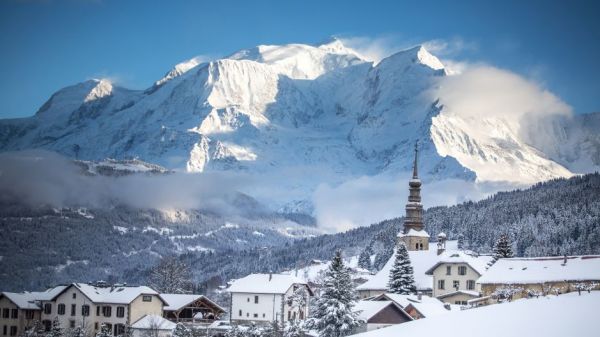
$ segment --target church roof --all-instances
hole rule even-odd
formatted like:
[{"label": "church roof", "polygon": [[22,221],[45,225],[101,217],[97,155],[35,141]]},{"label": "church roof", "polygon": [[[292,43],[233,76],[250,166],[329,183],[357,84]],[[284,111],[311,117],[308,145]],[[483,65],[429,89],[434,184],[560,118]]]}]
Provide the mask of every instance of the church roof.
[{"label": "church roof", "polygon": [[412,228],[405,234],[404,233],[400,233],[396,236],[401,237],[409,236],[418,237],[424,237],[428,238],[431,236],[424,230],[418,231]]}]

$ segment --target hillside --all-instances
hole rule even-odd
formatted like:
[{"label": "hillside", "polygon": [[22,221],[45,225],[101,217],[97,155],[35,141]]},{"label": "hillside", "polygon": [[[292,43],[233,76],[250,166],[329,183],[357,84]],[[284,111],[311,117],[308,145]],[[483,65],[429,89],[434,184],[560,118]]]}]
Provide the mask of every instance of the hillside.
[{"label": "hillside", "polygon": [[[226,218],[213,212],[203,211],[167,213],[156,210],[141,210],[123,206],[110,209],[30,209],[23,206],[3,204],[0,220],[0,239],[7,244],[0,246],[0,283],[10,290],[34,289],[65,281],[88,281],[99,279],[114,281],[143,282],[149,269],[161,255],[175,253],[192,265],[196,281],[201,283],[209,281],[218,283],[256,271],[268,272],[303,266],[313,259],[328,260],[338,248],[347,256],[356,256],[368,245],[377,256],[376,260],[387,261],[395,237],[402,225],[402,217],[336,234],[319,235],[319,230],[275,214],[258,214]],[[433,236],[440,231],[446,232],[450,239],[460,239],[465,247],[485,254],[500,233],[509,232],[514,239],[515,251],[520,256],[579,254],[600,254],[600,173],[566,179],[560,179],[538,184],[532,188],[500,193],[482,201],[464,203],[456,206],[430,208],[425,213],[426,228]]]}]

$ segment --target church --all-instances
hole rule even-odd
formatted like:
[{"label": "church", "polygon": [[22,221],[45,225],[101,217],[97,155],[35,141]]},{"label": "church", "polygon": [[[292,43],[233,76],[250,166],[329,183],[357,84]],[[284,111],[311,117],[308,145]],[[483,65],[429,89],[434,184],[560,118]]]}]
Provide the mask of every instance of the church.
[{"label": "church", "polygon": [[[422,183],[418,175],[418,148],[415,144],[415,151],[412,177],[409,181],[409,193],[403,229],[397,236],[397,242],[402,242],[406,245],[414,272],[414,277],[417,289],[420,294],[429,295],[434,295],[434,277],[431,272],[428,272],[431,267],[439,263],[443,256],[446,249],[453,251],[457,251],[458,249],[455,241],[446,242],[445,234],[441,233],[438,237],[436,246],[430,248],[430,236],[425,230],[425,226],[423,216],[423,208],[421,196],[421,189]],[[368,281],[357,287],[358,292],[361,299],[373,297],[386,293],[388,289],[389,274],[394,261],[393,255],[381,270]]]}]

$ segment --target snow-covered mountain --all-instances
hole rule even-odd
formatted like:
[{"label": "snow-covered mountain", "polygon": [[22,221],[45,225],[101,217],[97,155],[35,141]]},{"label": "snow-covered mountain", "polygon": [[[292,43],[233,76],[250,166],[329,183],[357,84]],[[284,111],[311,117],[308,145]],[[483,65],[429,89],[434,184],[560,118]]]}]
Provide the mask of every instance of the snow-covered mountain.
[{"label": "snow-covered mountain", "polygon": [[105,80],[91,80],[59,90],[31,118],[0,120],[0,150],[5,151],[39,148],[51,150],[81,160],[127,159],[136,158],[174,170],[194,172],[221,171],[239,171],[267,178],[271,183],[296,193],[291,200],[305,200],[319,183],[337,184],[354,176],[406,173],[412,164],[413,144],[418,140],[420,144],[420,173],[427,179],[455,178],[480,181],[505,181],[524,184],[596,170],[600,167],[600,114],[578,115],[534,124],[524,132],[517,121],[499,117],[470,118],[452,113],[429,94],[442,77],[450,76],[439,59],[420,46],[396,53],[376,64],[368,61],[337,39],[318,45],[291,44],[280,46],[260,46],[239,51],[225,58],[208,62],[195,58],[177,65],[149,89],[142,91],[125,89]]}]

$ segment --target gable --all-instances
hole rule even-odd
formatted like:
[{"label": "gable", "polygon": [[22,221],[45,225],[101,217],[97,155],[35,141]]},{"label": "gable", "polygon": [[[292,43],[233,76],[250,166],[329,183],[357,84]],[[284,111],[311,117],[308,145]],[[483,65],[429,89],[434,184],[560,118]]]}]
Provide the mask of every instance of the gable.
[{"label": "gable", "polygon": [[413,320],[411,316],[394,304],[390,304],[374,315],[366,323],[387,324],[398,324]]}]

